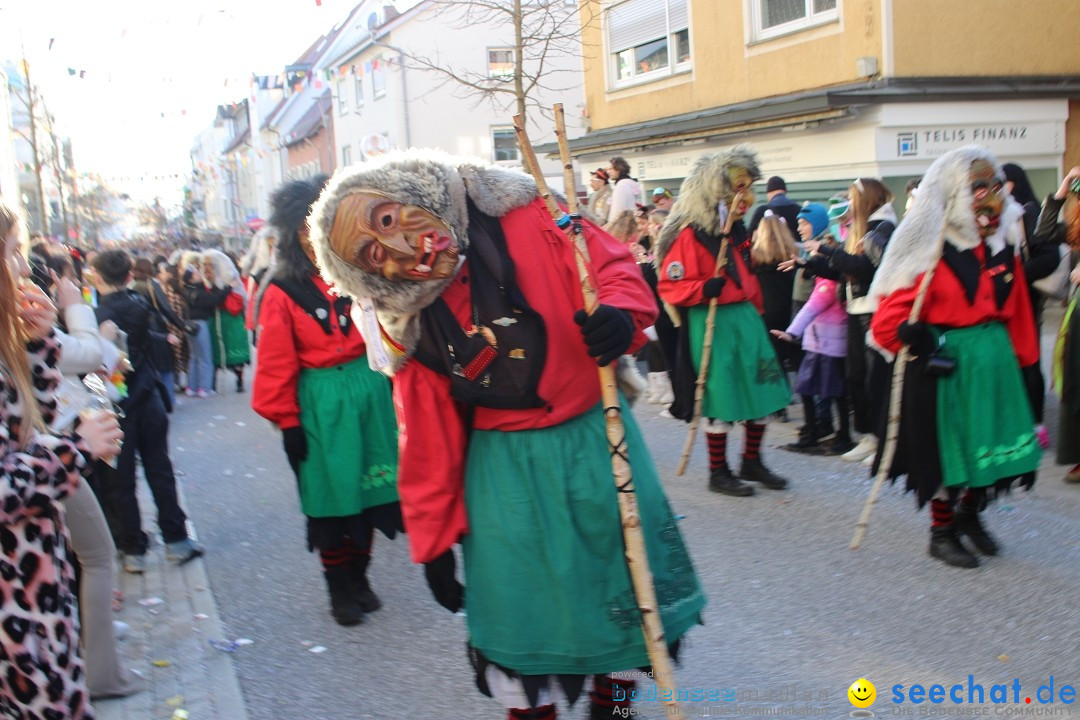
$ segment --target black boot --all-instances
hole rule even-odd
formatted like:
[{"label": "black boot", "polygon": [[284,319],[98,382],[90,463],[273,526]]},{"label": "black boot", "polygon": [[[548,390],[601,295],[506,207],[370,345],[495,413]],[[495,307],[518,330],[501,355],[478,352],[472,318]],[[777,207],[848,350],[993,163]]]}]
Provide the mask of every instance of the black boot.
[{"label": "black boot", "polygon": [[832,438],[820,444],[820,454],[826,456],[832,456],[841,455],[853,449],[855,445],[847,431],[839,431]]},{"label": "black boot", "polygon": [[367,576],[367,571],[371,558],[371,554],[357,555],[353,556],[350,567],[353,596],[364,613],[375,612],[381,608],[381,601],[371,588]]},{"label": "black boot", "polygon": [[998,544],[982,525],[980,520],[979,513],[973,508],[965,508],[962,503],[954,517],[953,525],[958,536],[967,536],[978,551],[985,555],[992,556],[998,555],[1000,549]]},{"label": "black boot", "polygon": [[743,483],[729,469],[726,465],[720,468],[712,470],[710,476],[708,487],[711,491],[732,496],[741,497],[750,496],[754,494],[754,489],[750,486]]},{"label": "black boot", "polygon": [[931,528],[931,541],[929,549],[930,555],[952,566],[964,568],[975,568],[979,566],[979,560],[959,541],[954,525],[944,525]]},{"label": "black boot", "polygon": [[774,474],[765,467],[759,458],[750,459],[744,458],[741,470],[739,475],[743,480],[757,482],[761,483],[765,488],[779,490],[787,487],[787,480]]},{"label": "black boot", "polygon": [[240,393],[244,392],[243,372],[243,370],[236,371],[236,392]]},{"label": "black boot", "polygon": [[324,572],[329,590],[331,605],[331,613],[337,623],[343,626],[354,626],[363,622],[363,611],[353,593],[350,568],[346,567],[327,568]]}]

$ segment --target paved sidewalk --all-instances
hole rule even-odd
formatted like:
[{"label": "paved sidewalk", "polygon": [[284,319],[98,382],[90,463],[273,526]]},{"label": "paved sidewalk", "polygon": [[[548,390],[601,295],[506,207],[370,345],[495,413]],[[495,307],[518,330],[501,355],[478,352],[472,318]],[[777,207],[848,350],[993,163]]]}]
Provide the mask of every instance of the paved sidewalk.
[{"label": "paved sidewalk", "polygon": [[[126,698],[94,701],[97,720],[247,720],[247,714],[230,653],[213,647],[210,642],[235,640],[223,630],[215,600],[209,587],[203,559],[197,559],[179,567],[166,560],[164,546],[156,536],[147,554],[146,571],[142,576],[128,574],[119,569],[117,586],[124,594],[123,610],[114,616],[131,626],[127,638],[118,644],[128,666],[148,678],[148,690]],[[139,501],[144,513],[144,528],[156,528],[154,503],[144,482],[140,479]],[[178,485],[182,486],[183,478],[178,470]],[[178,487],[183,505],[182,487]]]}]

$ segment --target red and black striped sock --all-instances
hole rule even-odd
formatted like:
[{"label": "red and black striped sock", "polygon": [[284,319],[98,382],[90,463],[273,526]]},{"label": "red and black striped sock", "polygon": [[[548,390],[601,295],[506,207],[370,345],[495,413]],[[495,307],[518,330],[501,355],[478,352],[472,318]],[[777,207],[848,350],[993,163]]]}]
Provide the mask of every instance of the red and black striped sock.
[{"label": "red and black striped sock", "polygon": [[556,707],[552,704],[530,709],[522,709],[510,708],[508,716],[508,720],[556,720]]},{"label": "red and black striped sock", "polygon": [[952,503],[948,500],[935,498],[931,500],[931,528],[951,525],[953,521],[953,510]]},{"label": "red and black striped sock", "polygon": [[336,569],[347,565],[351,557],[349,548],[345,546],[335,548],[326,550],[320,550],[319,554],[324,570]]},{"label": "red and black striped sock", "polygon": [[727,446],[727,433],[718,433],[706,432],[710,470],[715,471],[728,468],[726,456]]},{"label": "red and black striped sock", "polygon": [[760,453],[760,448],[763,438],[766,425],[745,421],[746,435],[745,446],[743,456],[743,460],[755,460],[759,459]]},{"label": "red and black striped sock", "polygon": [[632,679],[615,679],[608,675],[594,675],[594,689],[590,694],[590,700],[596,706],[604,708],[628,708],[632,705],[631,694],[636,687],[636,681]]}]

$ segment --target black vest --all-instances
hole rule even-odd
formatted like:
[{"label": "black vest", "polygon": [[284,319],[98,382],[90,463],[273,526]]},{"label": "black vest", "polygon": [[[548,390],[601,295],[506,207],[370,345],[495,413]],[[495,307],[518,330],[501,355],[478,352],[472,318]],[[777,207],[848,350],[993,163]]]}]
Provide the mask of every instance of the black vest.
[{"label": "black vest", "polygon": [[516,282],[516,269],[507,249],[507,241],[498,219],[481,213],[469,199],[468,204],[470,246],[468,254],[472,320],[468,329],[462,327],[441,297],[420,313],[421,333],[414,357],[427,367],[451,379],[451,397],[466,404],[497,409],[521,409],[541,407],[545,402],[536,394],[546,358],[546,329],[542,317],[530,307]]}]

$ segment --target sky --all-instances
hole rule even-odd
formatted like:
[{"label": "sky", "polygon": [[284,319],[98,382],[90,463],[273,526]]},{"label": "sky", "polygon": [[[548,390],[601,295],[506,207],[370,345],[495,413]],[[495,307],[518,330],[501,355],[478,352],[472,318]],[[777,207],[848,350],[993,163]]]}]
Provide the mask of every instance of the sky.
[{"label": "sky", "polygon": [[[103,175],[115,189],[143,198],[160,196],[164,205],[178,205],[184,177],[190,174],[189,152],[198,133],[212,123],[217,104],[237,102],[248,96],[250,75],[278,74],[317,38],[345,19],[356,0],[272,0],[0,0],[0,59],[17,63],[25,51],[34,85],[39,86],[61,134],[71,137],[77,171]],[[153,179],[180,174],[180,179]]]}]

